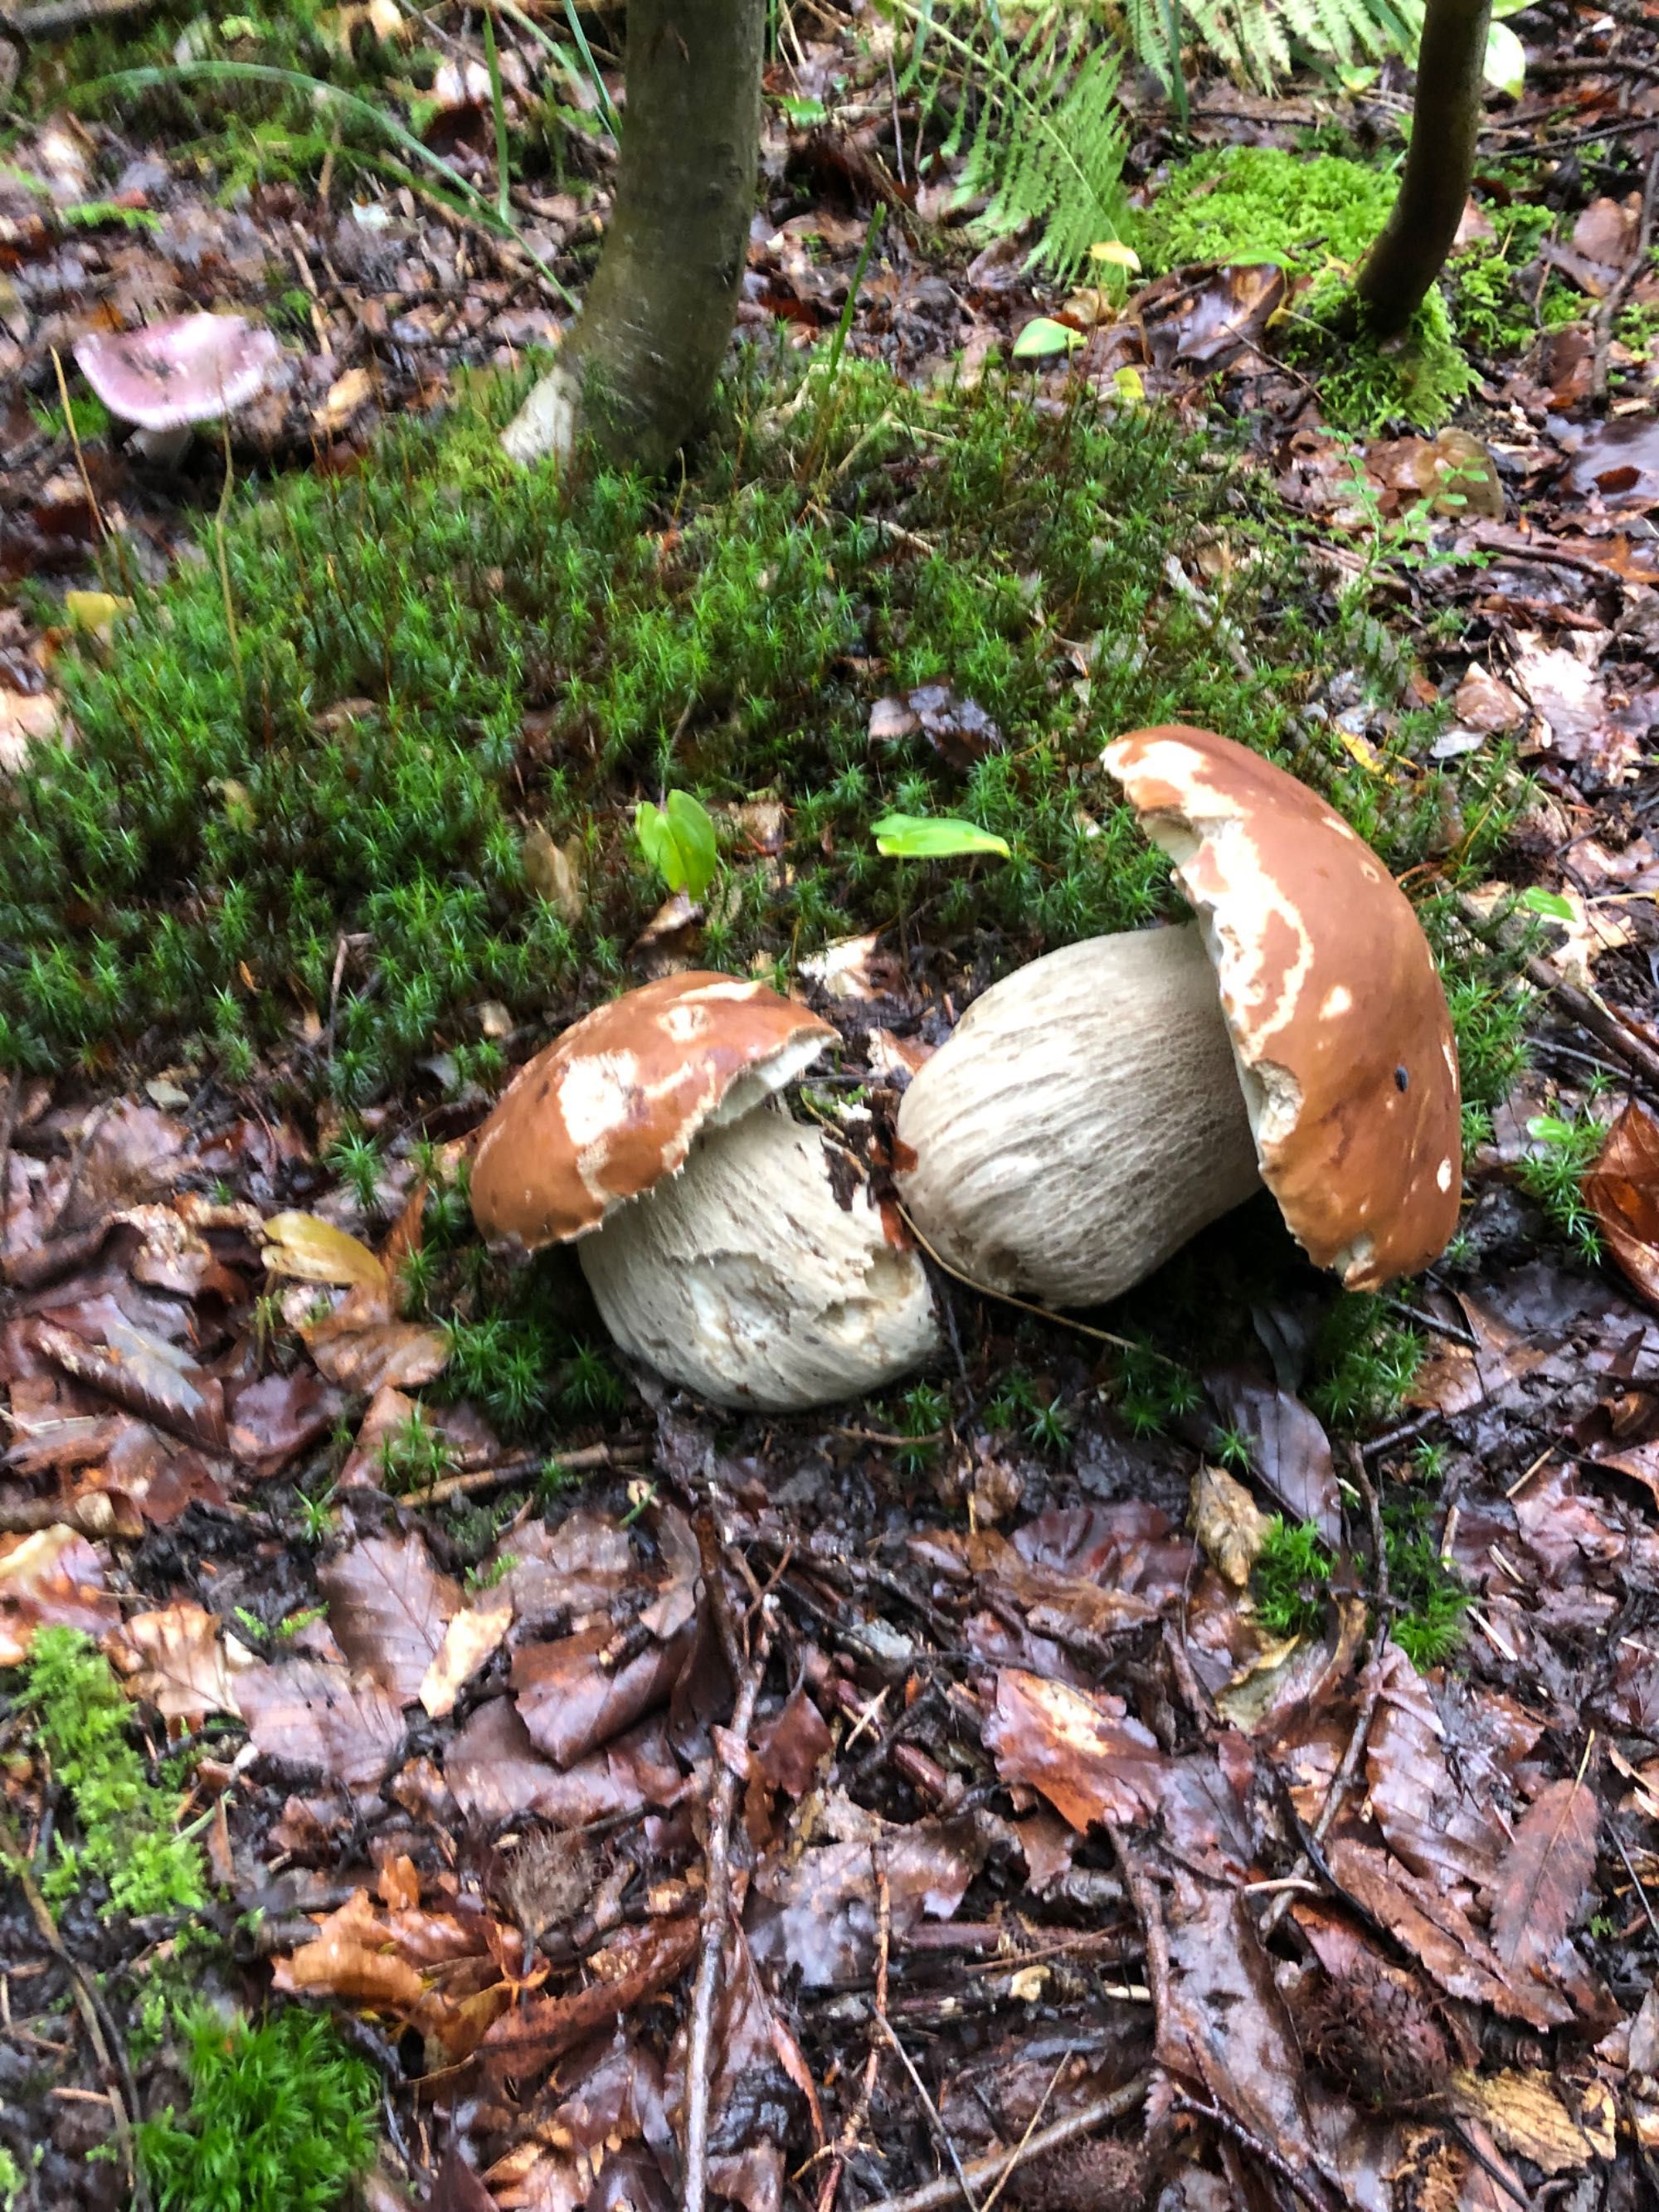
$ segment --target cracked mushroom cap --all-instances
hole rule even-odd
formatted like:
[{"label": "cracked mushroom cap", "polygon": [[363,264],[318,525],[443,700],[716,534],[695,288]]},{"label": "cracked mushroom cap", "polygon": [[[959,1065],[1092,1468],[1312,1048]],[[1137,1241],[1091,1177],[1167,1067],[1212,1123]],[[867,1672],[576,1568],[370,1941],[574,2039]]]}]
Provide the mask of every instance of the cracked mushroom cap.
[{"label": "cracked mushroom cap", "polygon": [[88,334],[75,342],[74,357],[97,396],[114,416],[144,430],[167,433],[231,413],[259,394],[281,351],[270,331],[250,325],[243,317],[202,313],[157,322],[137,331]]},{"label": "cracked mushroom cap", "polygon": [[602,1006],[576,1023],[520,1071],[483,1127],[470,1175],[473,1216],[488,1239],[514,1238],[532,1250],[586,1236],[615,1209],[680,1170],[700,1129],[737,1119],[792,1082],[838,1037],[830,1024],[758,981],[695,970],[661,979]]},{"label": "cracked mushroom cap", "polygon": [[1460,1083],[1451,1023],[1434,959],[1410,903],[1370,849],[1313,791],[1255,752],[1206,731],[1177,726],[1135,732],[1106,746],[1101,759],[1164,852],[1197,915],[1216,975],[1264,1178],[1293,1234],[1316,1264],[1339,1271],[1348,1288],[1369,1290],[1420,1269],[1442,1251],[1456,1225],[1461,1189]]}]

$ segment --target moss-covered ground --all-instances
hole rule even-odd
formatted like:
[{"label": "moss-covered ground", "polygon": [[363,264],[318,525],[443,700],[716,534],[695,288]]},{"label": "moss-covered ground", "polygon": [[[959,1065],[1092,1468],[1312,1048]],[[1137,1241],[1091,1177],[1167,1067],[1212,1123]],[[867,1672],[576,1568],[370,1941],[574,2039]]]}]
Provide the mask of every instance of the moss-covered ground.
[{"label": "moss-covered ground", "polygon": [[[1422,766],[1423,716],[1397,719],[1398,773],[1362,763],[1304,707],[1363,641],[1364,623],[1334,623],[1297,562],[1295,532],[1244,464],[1143,412],[1036,407],[995,381],[930,398],[853,364],[781,390],[755,364],[680,483],[659,489],[603,470],[515,471],[495,444],[513,390],[491,385],[442,421],[402,425],[358,471],[258,487],[231,514],[222,551],[136,601],[106,649],[66,671],[74,742],[36,755],[0,832],[0,1060],[98,1072],[171,1056],[237,1084],[274,1050],[302,1086],[363,1103],[440,1054],[459,1084],[495,1072],[480,1006],[548,1021],[630,980],[629,950],[664,894],[632,835],[635,805],[683,787],[712,811],[724,851],[700,951],[710,964],[781,971],[827,939],[899,918],[989,973],[1058,942],[1146,920],[1164,900],[1164,872],[1094,766],[1103,743],[1127,727],[1178,718],[1220,726],[1321,785],[1401,872],[1431,859],[1443,887],[1483,865],[1513,803],[1495,804],[1503,765]],[[1003,735],[981,758],[915,737],[872,741],[868,717],[878,697],[935,682],[978,703]],[[1012,857],[915,864],[878,856],[870,823],[887,810],[966,817],[1008,841]],[[1227,572],[1207,609],[1169,588],[1164,565],[1209,543]],[[563,895],[544,897],[526,872],[526,842],[568,857]],[[750,802],[782,806],[782,853],[758,854]],[[1248,675],[1223,646],[1248,638]]]}]

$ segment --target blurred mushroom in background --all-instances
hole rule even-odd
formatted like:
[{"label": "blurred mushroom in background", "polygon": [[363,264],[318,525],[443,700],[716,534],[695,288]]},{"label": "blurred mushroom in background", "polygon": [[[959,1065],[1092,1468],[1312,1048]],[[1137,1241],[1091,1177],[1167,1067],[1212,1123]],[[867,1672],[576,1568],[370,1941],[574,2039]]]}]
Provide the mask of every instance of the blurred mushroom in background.
[{"label": "blurred mushroom in background", "polygon": [[112,416],[136,426],[140,434],[135,441],[150,459],[175,462],[187,447],[192,426],[221,418],[249,404],[264,388],[282,351],[275,335],[237,316],[203,313],[165,320],[131,332],[88,333],[74,343],[74,357],[94,392]]}]

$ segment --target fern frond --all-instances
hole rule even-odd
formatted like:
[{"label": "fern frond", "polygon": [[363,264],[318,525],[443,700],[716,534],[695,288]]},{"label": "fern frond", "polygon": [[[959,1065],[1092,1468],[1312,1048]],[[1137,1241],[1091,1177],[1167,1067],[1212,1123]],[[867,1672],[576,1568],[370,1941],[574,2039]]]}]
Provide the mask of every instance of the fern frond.
[{"label": "fern frond", "polygon": [[982,63],[980,116],[968,149],[963,176],[963,192],[987,195],[986,226],[1004,234],[1037,223],[1043,233],[1030,260],[1061,284],[1073,281],[1086,264],[1092,244],[1120,236],[1128,215],[1121,175],[1127,143],[1118,101],[1119,57],[1085,19],[1067,23],[1055,15],[1038,18],[1006,61]]}]

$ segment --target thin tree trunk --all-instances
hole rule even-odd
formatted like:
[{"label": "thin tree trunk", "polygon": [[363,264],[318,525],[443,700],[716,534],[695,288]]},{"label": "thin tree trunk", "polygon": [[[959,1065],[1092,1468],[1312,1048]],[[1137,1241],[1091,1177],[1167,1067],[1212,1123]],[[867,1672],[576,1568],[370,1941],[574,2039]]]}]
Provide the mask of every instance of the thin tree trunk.
[{"label": "thin tree trunk", "polygon": [[557,368],[538,386],[502,438],[509,454],[523,461],[568,449],[579,423],[612,459],[653,471],[663,470],[707,411],[733,325],[753,208],[758,140],[765,0],[629,0],[625,106],[617,199],[598,268],[577,319],[566,333]]},{"label": "thin tree trunk", "polygon": [[1471,184],[1482,109],[1484,70],[1492,0],[1429,0],[1418,60],[1412,134],[1401,187],[1389,219],[1359,270],[1355,287],[1370,326],[1386,337],[1402,331],[1434,284],[1452,247]]}]

